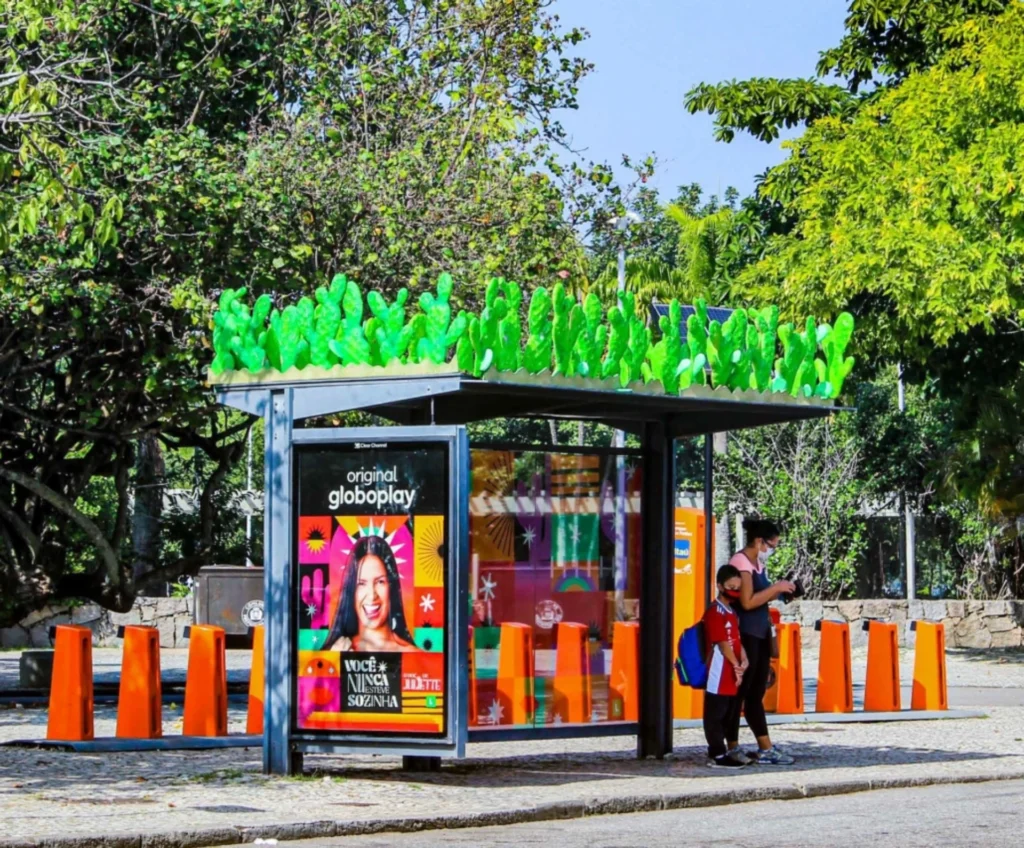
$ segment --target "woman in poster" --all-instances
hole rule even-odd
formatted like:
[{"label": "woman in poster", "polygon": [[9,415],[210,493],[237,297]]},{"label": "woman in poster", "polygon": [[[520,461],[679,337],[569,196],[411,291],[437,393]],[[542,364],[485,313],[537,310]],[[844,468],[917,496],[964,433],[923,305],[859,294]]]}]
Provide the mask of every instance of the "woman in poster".
[{"label": "woman in poster", "polygon": [[354,546],[345,572],[341,598],[325,644],[327,650],[365,652],[405,652],[418,651],[409,632],[404,614],[400,578],[394,553],[383,537],[367,536],[359,539]]}]

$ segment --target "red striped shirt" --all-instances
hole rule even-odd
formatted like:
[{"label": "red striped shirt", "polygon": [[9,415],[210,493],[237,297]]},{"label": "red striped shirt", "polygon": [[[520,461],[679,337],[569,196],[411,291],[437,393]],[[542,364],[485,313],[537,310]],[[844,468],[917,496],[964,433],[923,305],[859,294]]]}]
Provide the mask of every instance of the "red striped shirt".
[{"label": "red striped shirt", "polygon": [[706,644],[712,646],[706,691],[713,694],[724,695],[736,695],[738,691],[735,670],[731,662],[727,660],[719,647],[719,643],[726,642],[731,646],[737,661],[741,658],[742,650],[738,615],[730,608],[716,600],[705,613],[703,619]]}]

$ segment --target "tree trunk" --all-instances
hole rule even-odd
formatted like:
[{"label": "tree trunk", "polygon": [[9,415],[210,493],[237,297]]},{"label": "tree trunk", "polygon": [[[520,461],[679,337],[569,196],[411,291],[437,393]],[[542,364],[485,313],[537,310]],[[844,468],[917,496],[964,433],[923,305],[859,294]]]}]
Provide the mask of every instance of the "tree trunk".
[{"label": "tree trunk", "polygon": [[133,570],[135,582],[141,593],[146,587],[145,575],[155,569],[160,562],[161,546],[161,528],[165,479],[165,466],[161,443],[155,434],[148,433],[139,441],[136,468],[134,510],[132,522]]}]

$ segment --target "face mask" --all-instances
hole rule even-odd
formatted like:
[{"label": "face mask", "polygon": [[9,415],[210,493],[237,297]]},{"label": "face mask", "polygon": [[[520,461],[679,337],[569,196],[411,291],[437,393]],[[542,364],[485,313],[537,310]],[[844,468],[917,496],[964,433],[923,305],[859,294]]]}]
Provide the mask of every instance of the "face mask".
[{"label": "face mask", "polygon": [[731,600],[739,600],[741,596],[740,590],[726,589],[722,589],[722,594]]},{"label": "face mask", "polygon": [[767,550],[758,554],[758,560],[760,565],[764,566],[775,551],[775,548],[769,547]]}]

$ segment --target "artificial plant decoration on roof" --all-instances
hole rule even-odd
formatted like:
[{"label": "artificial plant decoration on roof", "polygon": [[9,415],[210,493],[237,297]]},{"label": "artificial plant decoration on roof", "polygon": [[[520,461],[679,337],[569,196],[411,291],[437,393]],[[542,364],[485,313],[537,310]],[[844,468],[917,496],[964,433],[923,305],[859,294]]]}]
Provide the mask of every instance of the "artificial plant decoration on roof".
[{"label": "artificial plant decoration on roof", "polygon": [[442,364],[448,361],[450,348],[460,341],[467,327],[468,319],[466,312],[462,310],[455,319],[451,320],[451,309],[449,301],[453,286],[452,277],[448,274],[442,274],[438,279],[436,296],[428,291],[419,297],[420,314],[416,315],[412,322],[416,341],[416,361]]},{"label": "artificial plant decoration on roof", "polygon": [[591,291],[584,300],[582,308],[584,320],[573,354],[573,372],[583,376],[599,376],[601,371],[601,361],[605,348],[608,328],[603,322],[604,312],[600,298]]},{"label": "artificial plant decoration on roof", "polygon": [[552,326],[552,300],[546,288],[540,287],[532,293],[528,315],[528,329],[529,333],[523,356],[523,363],[528,373],[535,374],[550,368]]},{"label": "artificial plant decoration on roof", "polygon": [[339,273],[328,286],[281,309],[273,309],[269,295],[259,297],[251,310],[245,302],[246,289],[228,289],[221,295],[212,324],[215,355],[210,367],[211,378],[242,369],[252,372],[314,368],[319,375],[354,366],[400,369],[406,366],[453,366],[471,376],[522,371],[529,374],[606,381],[625,389],[642,382],[660,384],[661,390],[674,395],[711,380],[712,386],[733,391],[784,392],[796,397],[837,397],[855,361],[845,355],[855,325],[852,316],[843,312],[832,325],[808,318],[799,330],[792,324],[779,325],[778,309],[735,310],[725,322],[709,321],[705,302],[699,300],[688,318],[686,344],[680,338],[682,307],[674,300],[659,321],[660,337],[655,343],[651,328],[637,315],[634,296],[626,291],[606,310],[593,292],[580,303],[558,282],[550,291],[540,286],[531,293],[523,342],[522,290],[517,283],[500,278],[490,280],[480,315],[461,312],[453,320],[450,301],[454,285],[449,274],[440,275],[435,292],[422,293],[409,316],[407,289],[401,289],[391,304],[377,291],[364,297],[358,285]]}]

